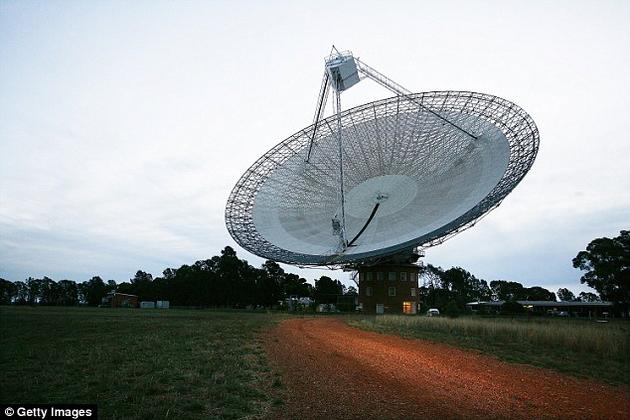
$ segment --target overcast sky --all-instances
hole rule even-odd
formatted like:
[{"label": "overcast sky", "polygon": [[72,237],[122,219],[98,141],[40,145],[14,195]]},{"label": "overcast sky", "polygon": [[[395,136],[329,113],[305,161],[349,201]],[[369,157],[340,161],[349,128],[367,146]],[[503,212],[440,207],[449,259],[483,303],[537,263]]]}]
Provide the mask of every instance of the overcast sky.
[{"label": "overcast sky", "polygon": [[[16,281],[31,276],[84,281],[95,275],[126,282],[139,268],[159,276],[163,270],[217,255],[226,244],[234,247],[240,256],[257,266],[264,261],[242,249],[231,239],[224,225],[224,207],[230,191],[242,173],[265,151],[311,122],[326,55],[332,45],[351,50],[361,59],[414,92],[434,90],[472,90],[501,96],[521,106],[533,117],[541,133],[540,151],[532,170],[500,206],[473,228],[426,252],[426,262],[446,267],[461,266],[486,280],[507,279],[556,290],[564,286],[581,292],[580,272],[572,268],[571,259],[595,237],[616,235],[630,224],[630,1],[507,1],[373,2],[359,1],[222,2],[0,1],[0,277]],[[344,108],[392,95],[365,80],[342,95]],[[347,273],[283,266],[286,270],[304,275],[309,281],[325,273],[347,282]]]}]

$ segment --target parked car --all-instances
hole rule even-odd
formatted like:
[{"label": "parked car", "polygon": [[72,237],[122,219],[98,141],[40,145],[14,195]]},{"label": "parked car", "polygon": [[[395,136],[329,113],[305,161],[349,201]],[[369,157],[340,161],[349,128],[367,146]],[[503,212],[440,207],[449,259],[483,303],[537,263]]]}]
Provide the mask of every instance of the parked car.
[{"label": "parked car", "polygon": [[427,316],[431,317],[435,316],[439,316],[440,315],[440,311],[436,308],[430,308],[427,312]]}]

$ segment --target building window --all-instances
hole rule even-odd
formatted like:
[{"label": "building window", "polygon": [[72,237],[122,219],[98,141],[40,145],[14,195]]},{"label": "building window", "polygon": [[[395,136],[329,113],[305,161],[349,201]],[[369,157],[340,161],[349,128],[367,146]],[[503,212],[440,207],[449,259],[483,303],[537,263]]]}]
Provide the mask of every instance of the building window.
[{"label": "building window", "polygon": [[372,287],[366,287],[366,296],[371,296],[373,295],[373,291]]},{"label": "building window", "polygon": [[372,272],[367,272],[366,275],[366,280],[371,282],[373,277]]},{"label": "building window", "polygon": [[417,282],[418,278],[418,274],[416,273],[411,273],[410,278],[411,281],[416,282]]},{"label": "building window", "polygon": [[377,275],[377,280],[379,281],[383,281],[384,279],[384,273],[382,272],[378,272]]},{"label": "building window", "polygon": [[402,281],[406,281],[407,279],[407,273],[405,272],[401,272],[400,275],[400,280]]},{"label": "building window", "polygon": [[410,291],[412,297],[415,297],[416,295],[416,288],[411,288]]},{"label": "building window", "polygon": [[415,312],[413,306],[413,302],[403,302],[403,313],[406,314],[414,314]]},{"label": "building window", "polygon": [[396,287],[389,287],[388,290],[388,296],[396,296]]},{"label": "building window", "polygon": [[389,280],[392,281],[396,281],[397,273],[395,272],[390,272],[388,273],[389,275]]}]

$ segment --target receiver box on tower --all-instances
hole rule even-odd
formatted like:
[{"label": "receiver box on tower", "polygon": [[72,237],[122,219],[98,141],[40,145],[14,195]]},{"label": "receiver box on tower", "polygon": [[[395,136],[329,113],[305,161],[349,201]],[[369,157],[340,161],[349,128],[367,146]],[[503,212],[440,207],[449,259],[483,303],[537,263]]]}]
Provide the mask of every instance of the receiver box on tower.
[{"label": "receiver box on tower", "polygon": [[333,87],[336,91],[341,92],[351,87],[360,81],[358,73],[356,63],[351,53],[345,53],[329,57],[326,61],[326,67]]}]

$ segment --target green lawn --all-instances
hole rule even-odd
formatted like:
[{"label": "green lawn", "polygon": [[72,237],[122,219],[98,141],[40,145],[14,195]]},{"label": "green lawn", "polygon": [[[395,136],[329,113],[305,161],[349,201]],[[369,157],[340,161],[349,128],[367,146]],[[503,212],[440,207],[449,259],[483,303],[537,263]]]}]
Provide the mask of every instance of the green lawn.
[{"label": "green lawn", "polygon": [[388,334],[395,334],[410,338],[419,338],[477,350],[497,357],[507,362],[528,364],[552,369],[575,376],[593,378],[615,384],[630,384],[630,322],[618,320],[606,323],[577,319],[557,319],[546,317],[521,318],[468,316],[457,318],[414,316],[385,316],[362,317],[348,320],[349,325],[372,331]]},{"label": "green lawn", "polygon": [[269,370],[258,333],[275,324],[282,315],[196,310],[153,310],[38,307],[0,307],[0,372],[0,403],[97,403],[100,418],[239,418],[263,414],[275,401],[273,389],[278,386],[278,375]]}]

